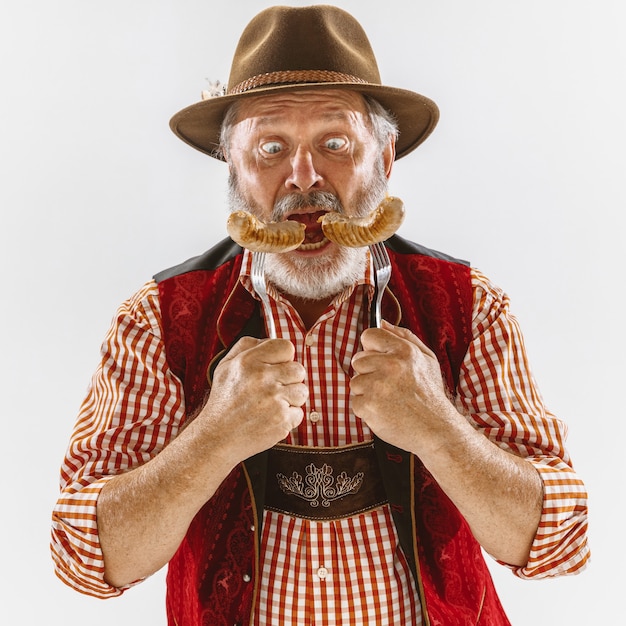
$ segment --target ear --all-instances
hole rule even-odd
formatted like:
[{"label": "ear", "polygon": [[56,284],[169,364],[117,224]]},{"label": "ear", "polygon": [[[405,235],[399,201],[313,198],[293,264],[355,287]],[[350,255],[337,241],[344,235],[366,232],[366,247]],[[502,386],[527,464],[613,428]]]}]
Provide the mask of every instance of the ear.
[{"label": "ear", "polygon": [[389,179],[390,177],[395,159],[396,151],[396,142],[394,137],[391,137],[388,143],[383,152],[383,159],[386,178]]}]

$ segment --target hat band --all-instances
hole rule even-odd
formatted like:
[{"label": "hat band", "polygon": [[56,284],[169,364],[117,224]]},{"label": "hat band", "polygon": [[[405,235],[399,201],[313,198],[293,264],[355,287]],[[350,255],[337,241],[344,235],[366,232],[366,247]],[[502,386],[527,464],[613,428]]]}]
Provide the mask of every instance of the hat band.
[{"label": "hat band", "polygon": [[272,72],[254,76],[246,80],[241,82],[231,89],[228,90],[228,95],[240,94],[253,89],[270,85],[294,84],[305,83],[352,83],[367,84],[367,81],[354,76],[338,72],[326,70],[289,70],[285,71]]}]

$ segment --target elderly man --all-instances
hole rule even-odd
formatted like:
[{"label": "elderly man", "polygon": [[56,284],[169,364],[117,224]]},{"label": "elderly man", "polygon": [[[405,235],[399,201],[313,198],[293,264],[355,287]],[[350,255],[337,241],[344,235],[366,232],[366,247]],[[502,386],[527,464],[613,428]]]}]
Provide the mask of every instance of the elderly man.
[{"label": "elderly man", "polygon": [[[534,578],[579,572],[587,562],[585,488],[570,466],[561,423],[545,409],[528,367],[520,331],[503,292],[471,266],[393,235],[386,243],[393,273],[383,299],[383,322],[372,328],[369,312],[377,285],[368,247],[347,247],[328,240],[319,222],[327,213],[366,217],[383,201],[394,161],[412,151],[429,135],[439,118],[435,104],[417,93],[381,85],[375,58],[360,25],[343,10],[322,5],[304,8],[272,7],[257,15],[244,31],[235,53],[227,91],[184,109],[172,118],[172,130],[190,145],[228,163],[231,209],[250,213],[263,223],[300,222],[305,238],[295,250],[266,254],[265,275],[271,306],[262,309],[251,275],[252,254],[227,238],[203,255],[157,275],[120,308],[102,349],[102,361],[83,406],[62,469],[62,492],[54,512],[52,552],[60,578],[82,592],[100,597],[116,596],[168,563],[167,613],[171,625],[256,624],[508,624],[482,555],[482,549],[521,577]],[[276,327],[276,338],[266,338],[270,320]]]}]

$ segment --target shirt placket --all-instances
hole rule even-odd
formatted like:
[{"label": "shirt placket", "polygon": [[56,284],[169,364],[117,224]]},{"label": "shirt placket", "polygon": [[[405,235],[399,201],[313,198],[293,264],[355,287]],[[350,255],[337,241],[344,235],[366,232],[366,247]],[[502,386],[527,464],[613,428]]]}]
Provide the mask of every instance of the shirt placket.
[{"label": "shirt placket", "polygon": [[333,559],[328,539],[330,522],[322,523],[311,523],[309,535],[311,539],[310,548],[310,556],[309,579],[308,584],[312,590],[312,601],[311,624],[331,626],[336,625],[336,615],[335,598],[333,590],[335,574],[333,566]]}]

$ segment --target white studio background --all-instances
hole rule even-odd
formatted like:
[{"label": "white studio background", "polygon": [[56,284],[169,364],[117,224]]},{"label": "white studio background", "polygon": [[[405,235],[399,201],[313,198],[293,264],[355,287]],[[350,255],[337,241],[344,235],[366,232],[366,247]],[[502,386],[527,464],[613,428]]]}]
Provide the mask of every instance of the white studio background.
[{"label": "white studio background", "polygon": [[[226,167],[181,143],[167,127],[171,114],[197,100],[208,79],[226,81],[237,37],[250,18],[269,3],[257,1],[213,2],[206,0],[55,0],[5,0],[0,9],[0,118],[2,301],[1,313],[2,465],[3,512],[1,526],[0,620],[4,624],[140,624],[165,626],[163,571],[119,599],[102,601],[77,594],[55,579],[48,550],[50,512],[56,498],[58,469],[80,403],[98,359],[98,349],[117,306],[157,271],[199,253],[225,235]],[[623,244],[624,175],[626,50],[623,0],[413,0],[387,0],[384,5],[348,0],[338,3],[359,19],[372,39],[385,84],[416,90],[434,99],[442,109],[439,127],[423,146],[396,165],[390,192],[405,199],[409,214],[400,234],[470,261],[506,289],[523,328],[535,373],[550,408],[570,424],[568,447],[590,491],[592,564],[581,576],[536,582],[520,581],[495,564],[492,571],[513,625],[615,623],[622,612],[624,546],[622,449],[624,437],[621,371],[624,348],[623,278],[618,256]]]}]

